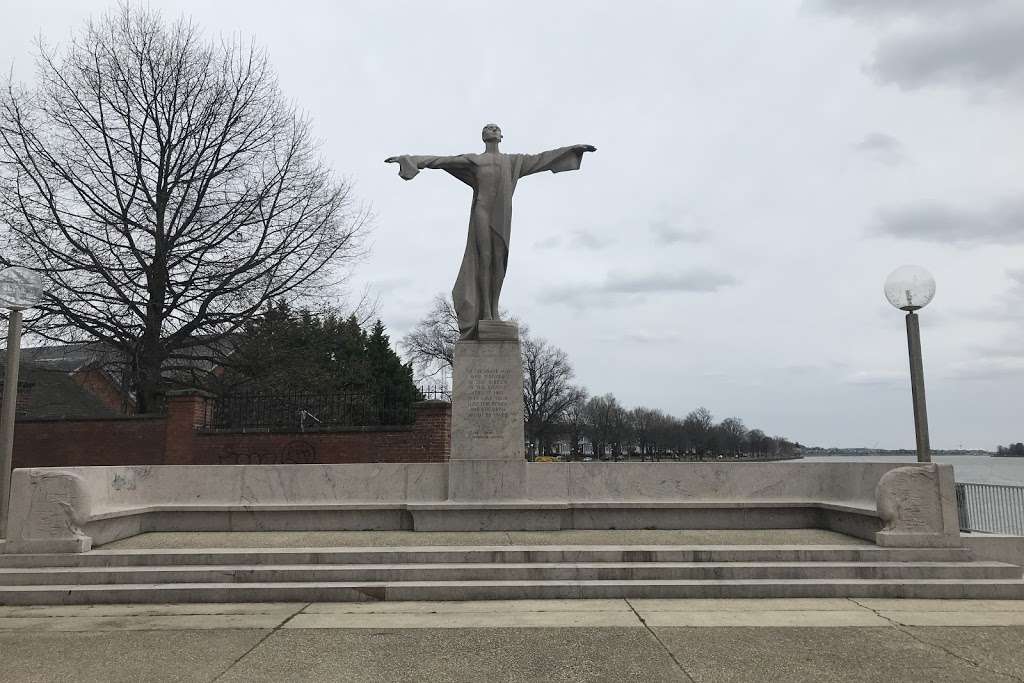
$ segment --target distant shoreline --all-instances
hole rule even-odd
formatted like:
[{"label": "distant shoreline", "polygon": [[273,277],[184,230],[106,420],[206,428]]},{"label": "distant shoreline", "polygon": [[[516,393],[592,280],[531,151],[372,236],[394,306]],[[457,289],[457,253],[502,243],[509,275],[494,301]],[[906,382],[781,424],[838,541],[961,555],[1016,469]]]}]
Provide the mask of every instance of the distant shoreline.
[{"label": "distant shoreline", "polygon": [[[910,450],[903,451],[858,449],[854,450],[833,449],[811,450],[804,449],[801,454],[805,457],[828,457],[832,456],[841,457],[876,456],[889,457],[916,457],[916,451]],[[998,455],[993,452],[969,450],[934,450],[930,453],[934,456],[992,457],[1024,457],[1024,456],[1012,456]]]}]

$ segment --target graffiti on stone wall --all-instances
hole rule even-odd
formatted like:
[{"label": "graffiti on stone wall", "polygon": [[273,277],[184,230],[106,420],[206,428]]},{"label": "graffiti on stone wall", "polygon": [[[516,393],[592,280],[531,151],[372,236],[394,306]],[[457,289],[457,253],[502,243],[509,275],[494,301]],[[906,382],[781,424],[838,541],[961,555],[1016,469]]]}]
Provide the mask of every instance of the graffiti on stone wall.
[{"label": "graffiti on stone wall", "polygon": [[218,455],[218,464],[233,465],[299,464],[314,464],[317,460],[316,446],[311,442],[299,439],[287,442],[284,447],[279,449],[270,447],[260,448],[249,448],[233,445]]}]

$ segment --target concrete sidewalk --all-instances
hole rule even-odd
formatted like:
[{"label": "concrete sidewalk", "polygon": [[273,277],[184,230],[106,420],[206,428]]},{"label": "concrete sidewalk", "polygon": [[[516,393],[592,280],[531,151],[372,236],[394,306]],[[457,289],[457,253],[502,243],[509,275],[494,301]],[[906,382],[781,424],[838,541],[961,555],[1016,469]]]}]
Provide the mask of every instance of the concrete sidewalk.
[{"label": "concrete sidewalk", "polygon": [[115,605],[76,607],[0,607],[0,680],[207,681],[394,681],[398,680],[507,681],[763,681],[1024,681],[1024,601],[957,601],[838,599],[783,600],[625,600],[187,605]]}]

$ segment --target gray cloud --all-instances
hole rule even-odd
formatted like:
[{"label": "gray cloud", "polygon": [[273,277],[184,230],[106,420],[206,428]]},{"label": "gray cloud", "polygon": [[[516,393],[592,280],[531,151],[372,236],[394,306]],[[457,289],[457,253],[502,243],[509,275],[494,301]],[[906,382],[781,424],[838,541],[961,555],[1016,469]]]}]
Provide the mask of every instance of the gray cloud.
[{"label": "gray cloud", "polygon": [[414,278],[407,276],[394,276],[392,277],[384,277],[378,278],[372,282],[374,289],[380,293],[390,293],[414,285]]},{"label": "gray cloud", "polygon": [[989,357],[980,357],[952,364],[947,370],[946,374],[950,379],[961,380],[1003,380],[1010,376],[1014,376],[1024,374],[1024,358],[1008,356],[991,356]]},{"label": "gray cloud", "polygon": [[1021,345],[1020,336],[1020,331],[1015,329],[1013,333],[988,343],[971,345],[969,348],[970,351],[980,357],[1004,359],[1016,359],[1024,361],[1024,346]]},{"label": "gray cloud", "polygon": [[628,294],[662,292],[713,292],[737,282],[730,274],[702,269],[693,269],[686,271],[670,274],[628,275],[614,272],[610,273],[602,289],[611,293],[623,293]]},{"label": "gray cloud", "polygon": [[571,243],[573,247],[594,250],[601,249],[611,244],[613,240],[586,229],[579,229],[571,232]]},{"label": "gray cloud", "polygon": [[893,208],[880,209],[876,222],[868,231],[873,234],[915,240],[966,245],[981,244],[1013,244],[1024,243],[1024,196],[1000,201],[988,208],[977,210],[969,210],[935,202],[929,202]]},{"label": "gray cloud", "polygon": [[890,370],[862,370],[847,374],[842,380],[844,383],[853,385],[881,387],[890,387],[898,385],[905,385],[908,380],[906,371]]},{"label": "gray cloud", "polygon": [[534,248],[543,250],[555,248],[561,245],[562,241],[560,235],[553,235],[534,243]]},{"label": "gray cloud", "polygon": [[619,344],[624,343],[643,345],[670,344],[677,344],[685,340],[684,335],[676,333],[661,331],[657,332],[641,329],[629,330],[616,334],[610,334],[602,335],[597,339],[602,342]]},{"label": "gray cloud", "polygon": [[666,245],[678,243],[697,243],[706,241],[708,237],[707,231],[703,230],[687,230],[676,227],[667,221],[663,220],[658,220],[651,223],[650,228],[655,238],[655,242],[659,244]]},{"label": "gray cloud", "polygon": [[994,0],[805,0],[805,9],[816,12],[837,14],[862,19],[888,19],[906,16],[937,16],[968,11],[986,5],[991,5]]},{"label": "gray cloud", "polygon": [[952,365],[948,370],[948,376],[953,379],[974,380],[998,380],[1024,373],[1024,345],[1021,341],[1024,330],[1024,268],[1006,270],[1011,286],[996,298],[995,304],[972,311],[979,318],[989,322],[998,321],[1006,324],[1000,337],[981,344],[975,344],[969,347],[972,357]]},{"label": "gray cloud", "polygon": [[605,248],[615,241],[587,229],[578,229],[569,232],[568,236],[554,235],[535,242],[533,246],[538,249],[546,250],[567,246],[575,249],[598,250]]},{"label": "gray cloud", "polygon": [[881,40],[867,69],[880,83],[895,85],[908,91],[934,85],[954,85],[974,90],[982,88],[1024,90],[1024,51],[1021,47],[1024,30],[1024,6],[1018,5],[1014,10],[961,19],[952,24],[944,22],[890,35]]},{"label": "gray cloud", "polygon": [[898,139],[890,135],[876,131],[868,134],[861,140],[853,145],[854,149],[883,164],[893,166],[903,163],[905,159],[902,145]]},{"label": "gray cloud", "polygon": [[731,274],[704,269],[696,268],[673,273],[632,274],[613,271],[608,273],[603,282],[591,284],[576,284],[553,288],[545,293],[542,300],[577,306],[592,303],[610,303],[622,298],[639,297],[651,294],[674,293],[709,293],[717,291],[722,288],[736,284],[736,280]]},{"label": "gray cloud", "polygon": [[873,152],[878,151],[898,151],[902,148],[900,142],[894,137],[885,133],[873,132],[867,135],[859,142],[854,145],[854,148],[863,151]]},{"label": "gray cloud", "polygon": [[1007,350],[1011,350],[1014,355],[1024,355],[1024,346],[1021,342],[1021,336],[1024,332],[1024,287],[1024,268],[1007,270],[1006,275],[1011,279],[1011,284],[1007,291],[998,298],[1000,305],[998,315],[1003,319],[1011,321],[1017,325],[1017,331],[1009,342]]},{"label": "gray cloud", "polygon": [[804,9],[821,14],[829,14],[882,25],[889,28],[877,43],[872,59],[864,69],[881,84],[894,85],[907,91],[933,86],[953,86],[972,90],[1004,90],[1024,93],[1024,52],[1019,48],[1024,30],[1024,4],[1018,0],[805,0]]},{"label": "gray cloud", "polygon": [[1024,268],[1020,269],[1012,269],[1007,271],[1007,274],[1014,283],[1011,291],[1012,295],[1022,303],[1024,303]]}]

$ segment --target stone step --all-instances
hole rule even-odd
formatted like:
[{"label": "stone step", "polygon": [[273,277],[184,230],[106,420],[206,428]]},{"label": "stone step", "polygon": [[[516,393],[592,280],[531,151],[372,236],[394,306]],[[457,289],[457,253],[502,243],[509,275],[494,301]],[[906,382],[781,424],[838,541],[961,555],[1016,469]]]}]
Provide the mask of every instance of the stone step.
[{"label": "stone step", "polygon": [[1021,579],[1022,571],[1019,566],[996,562],[715,562],[463,563],[434,564],[274,565],[250,565],[95,568],[88,567],[0,568],[0,586],[45,585],[217,583],[298,583],[465,581],[549,581],[640,580],[863,579]]},{"label": "stone step", "polygon": [[856,579],[798,580],[768,579],[764,580],[611,580],[579,581],[430,581],[395,583],[381,582],[335,582],[314,584],[301,582],[248,583],[110,584],[87,585],[13,586],[0,587],[0,605],[262,602],[445,601],[512,599],[676,598],[767,598],[834,597],[1002,599],[1024,599],[1024,579]]},{"label": "stone step", "polygon": [[0,567],[18,568],[37,567],[115,567],[203,565],[243,565],[459,563],[630,562],[963,562],[972,559],[967,548],[886,548],[870,545],[736,546],[585,546],[506,546],[446,546],[396,547],[184,549],[95,550],[80,554],[0,554]]}]

